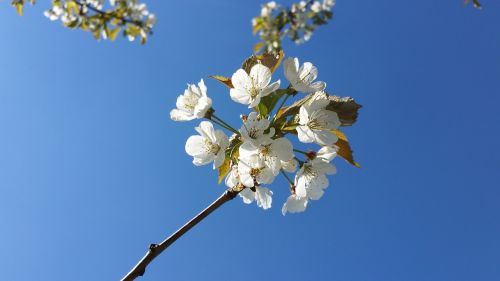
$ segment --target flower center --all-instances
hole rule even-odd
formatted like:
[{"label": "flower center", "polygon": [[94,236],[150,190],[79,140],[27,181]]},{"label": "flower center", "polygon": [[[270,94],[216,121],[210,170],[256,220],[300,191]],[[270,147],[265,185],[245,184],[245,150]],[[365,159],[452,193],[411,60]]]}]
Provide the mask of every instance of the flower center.
[{"label": "flower center", "polygon": [[220,147],[218,144],[213,143],[207,139],[205,139],[206,151],[215,155],[217,155],[219,152],[221,148]]},{"label": "flower center", "polygon": [[271,145],[269,144],[267,145],[262,146],[261,151],[260,149],[260,154],[265,157],[270,155],[271,151],[272,151],[271,149]]},{"label": "flower center", "polygon": [[308,176],[313,177],[317,176],[317,174],[315,170],[311,168],[313,167],[311,166],[306,164],[304,167],[304,174]]},{"label": "flower center", "polygon": [[249,137],[253,139],[256,139],[257,137],[258,130],[255,128],[250,128],[250,130],[247,130]]},{"label": "flower center", "polygon": [[252,99],[255,99],[258,95],[259,93],[258,89],[257,89],[254,87],[253,86],[250,90],[250,95]]},{"label": "flower center", "polygon": [[307,124],[308,127],[312,129],[322,130],[323,129],[326,127],[326,122],[323,120],[319,120],[321,119],[313,118],[315,119],[311,119]]}]

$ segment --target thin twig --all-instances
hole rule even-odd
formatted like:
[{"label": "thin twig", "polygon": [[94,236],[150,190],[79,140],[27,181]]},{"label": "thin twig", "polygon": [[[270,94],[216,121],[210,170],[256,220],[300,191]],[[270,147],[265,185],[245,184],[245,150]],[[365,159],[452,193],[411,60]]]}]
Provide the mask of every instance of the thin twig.
[{"label": "thin twig", "polygon": [[116,16],[114,12],[107,12],[96,8],[90,4],[89,4],[75,0],[74,2],[82,8],[85,7],[94,12],[103,16],[108,16],[112,18],[115,18],[124,22],[127,23],[133,24],[141,28],[143,27],[143,26],[142,22],[129,18],[118,16]]},{"label": "thin twig", "polygon": [[212,203],[205,209],[188,222],[169,237],[159,244],[151,244],[148,251],[145,255],[134,267],[126,276],[121,279],[121,281],[130,281],[135,279],[141,276],[145,273],[146,267],[159,255],[174,242],[198,223],[219,207],[225,203],[233,199],[239,192],[235,190],[231,189],[225,191],[219,198]]}]

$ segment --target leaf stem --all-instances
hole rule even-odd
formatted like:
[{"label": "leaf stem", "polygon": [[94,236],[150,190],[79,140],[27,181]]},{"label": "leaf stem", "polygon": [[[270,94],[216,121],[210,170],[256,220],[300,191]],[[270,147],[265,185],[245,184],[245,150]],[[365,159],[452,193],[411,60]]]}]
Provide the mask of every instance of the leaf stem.
[{"label": "leaf stem", "polygon": [[293,149],[293,151],[299,153],[303,154],[307,156],[309,154],[306,152],[301,150],[295,149]]},{"label": "leaf stem", "polygon": [[290,185],[294,185],[293,181],[290,179],[283,169],[280,170],[282,174],[287,180],[290,184]]},{"label": "leaf stem", "polygon": [[[218,121],[226,126],[227,129],[238,135],[240,134],[239,132],[230,125],[220,118],[218,117],[214,114],[211,115],[211,116]],[[212,119],[212,121],[216,121],[214,120]]]}]

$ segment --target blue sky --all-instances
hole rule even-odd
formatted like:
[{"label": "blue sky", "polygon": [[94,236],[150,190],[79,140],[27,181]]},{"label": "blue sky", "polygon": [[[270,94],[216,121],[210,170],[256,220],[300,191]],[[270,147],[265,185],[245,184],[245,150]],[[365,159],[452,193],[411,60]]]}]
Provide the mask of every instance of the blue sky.
[{"label": "blue sky", "polygon": [[[500,198],[499,149],[500,139],[498,107],[500,100],[500,2],[484,0],[481,12],[462,5],[461,1],[338,1],[335,18],[328,26],[319,29],[307,45],[285,44],[285,53],[318,65],[320,79],[327,82],[329,92],[355,97],[363,106],[358,124],[346,130],[362,168],[356,169],[337,158],[337,171],[325,196],[301,214],[282,216],[279,209],[287,196],[285,181],[279,178],[272,186],[275,192],[273,209],[265,211],[253,205],[245,205],[237,197],[179,240],[150,266],[144,280],[337,280],[341,281],[392,280],[467,281],[500,280]],[[4,280],[118,280],[143,255],[149,243],[159,242],[218,196],[223,190],[210,166],[195,168],[184,151],[184,143],[197,123],[174,123],[168,114],[185,85],[204,78],[218,114],[234,124],[245,107],[231,102],[226,88],[206,77],[210,74],[232,75],[257,39],[250,32],[250,18],[260,12],[260,1],[194,1],[146,1],[159,20],[154,35],[146,46],[125,42],[97,42],[87,33],[68,30],[43,18],[42,11],[49,3],[42,1],[19,18],[5,0],[0,25],[0,166],[0,272]],[[276,77],[284,79],[280,68]]]}]

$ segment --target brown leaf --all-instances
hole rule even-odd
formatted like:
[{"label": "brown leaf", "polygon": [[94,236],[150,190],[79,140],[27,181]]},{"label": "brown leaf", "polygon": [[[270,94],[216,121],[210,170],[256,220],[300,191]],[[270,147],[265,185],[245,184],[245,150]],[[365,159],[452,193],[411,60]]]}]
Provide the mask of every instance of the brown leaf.
[{"label": "brown leaf", "polygon": [[222,83],[228,87],[230,88],[234,88],[234,87],[230,78],[222,76],[216,75],[210,75],[208,76]]},{"label": "brown leaf", "polygon": [[294,115],[298,114],[299,112],[300,107],[306,103],[312,96],[312,94],[310,94],[295,102],[291,105],[287,107],[283,107],[277,114],[276,119],[287,116]]},{"label": "brown leaf", "polygon": [[284,57],[284,53],[282,50],[277,54],[269,53],[267,52],[261,55],[253,55],[245,60],[242,64],[241,68],[245,70],[248,73],[250,73],[251,68],[256,64],[260,63],[261,64],[268,67],[271,71],[272,72],[274,72],[280,64],[282,60]]},{"label": "brown leaf", "polygon": [[356,122],[358,115],[358,109],[362,107],[362,106],[356,103],[351,97],[347,97],[329,96],[330,104],[325,108],[336,112],[341,122],[341,126],[350,126]]},{"label": "brown leaf", "polygon": [[356,167],[360,168],[361,166],[354,160],[353,153],[347,138],[344,133],[339,130],[332,130],[333,133],[337,135],[338,139],[338,140],[335,145],[339,148],[338,149],[337,154],[343,158],[348,162]]}]

